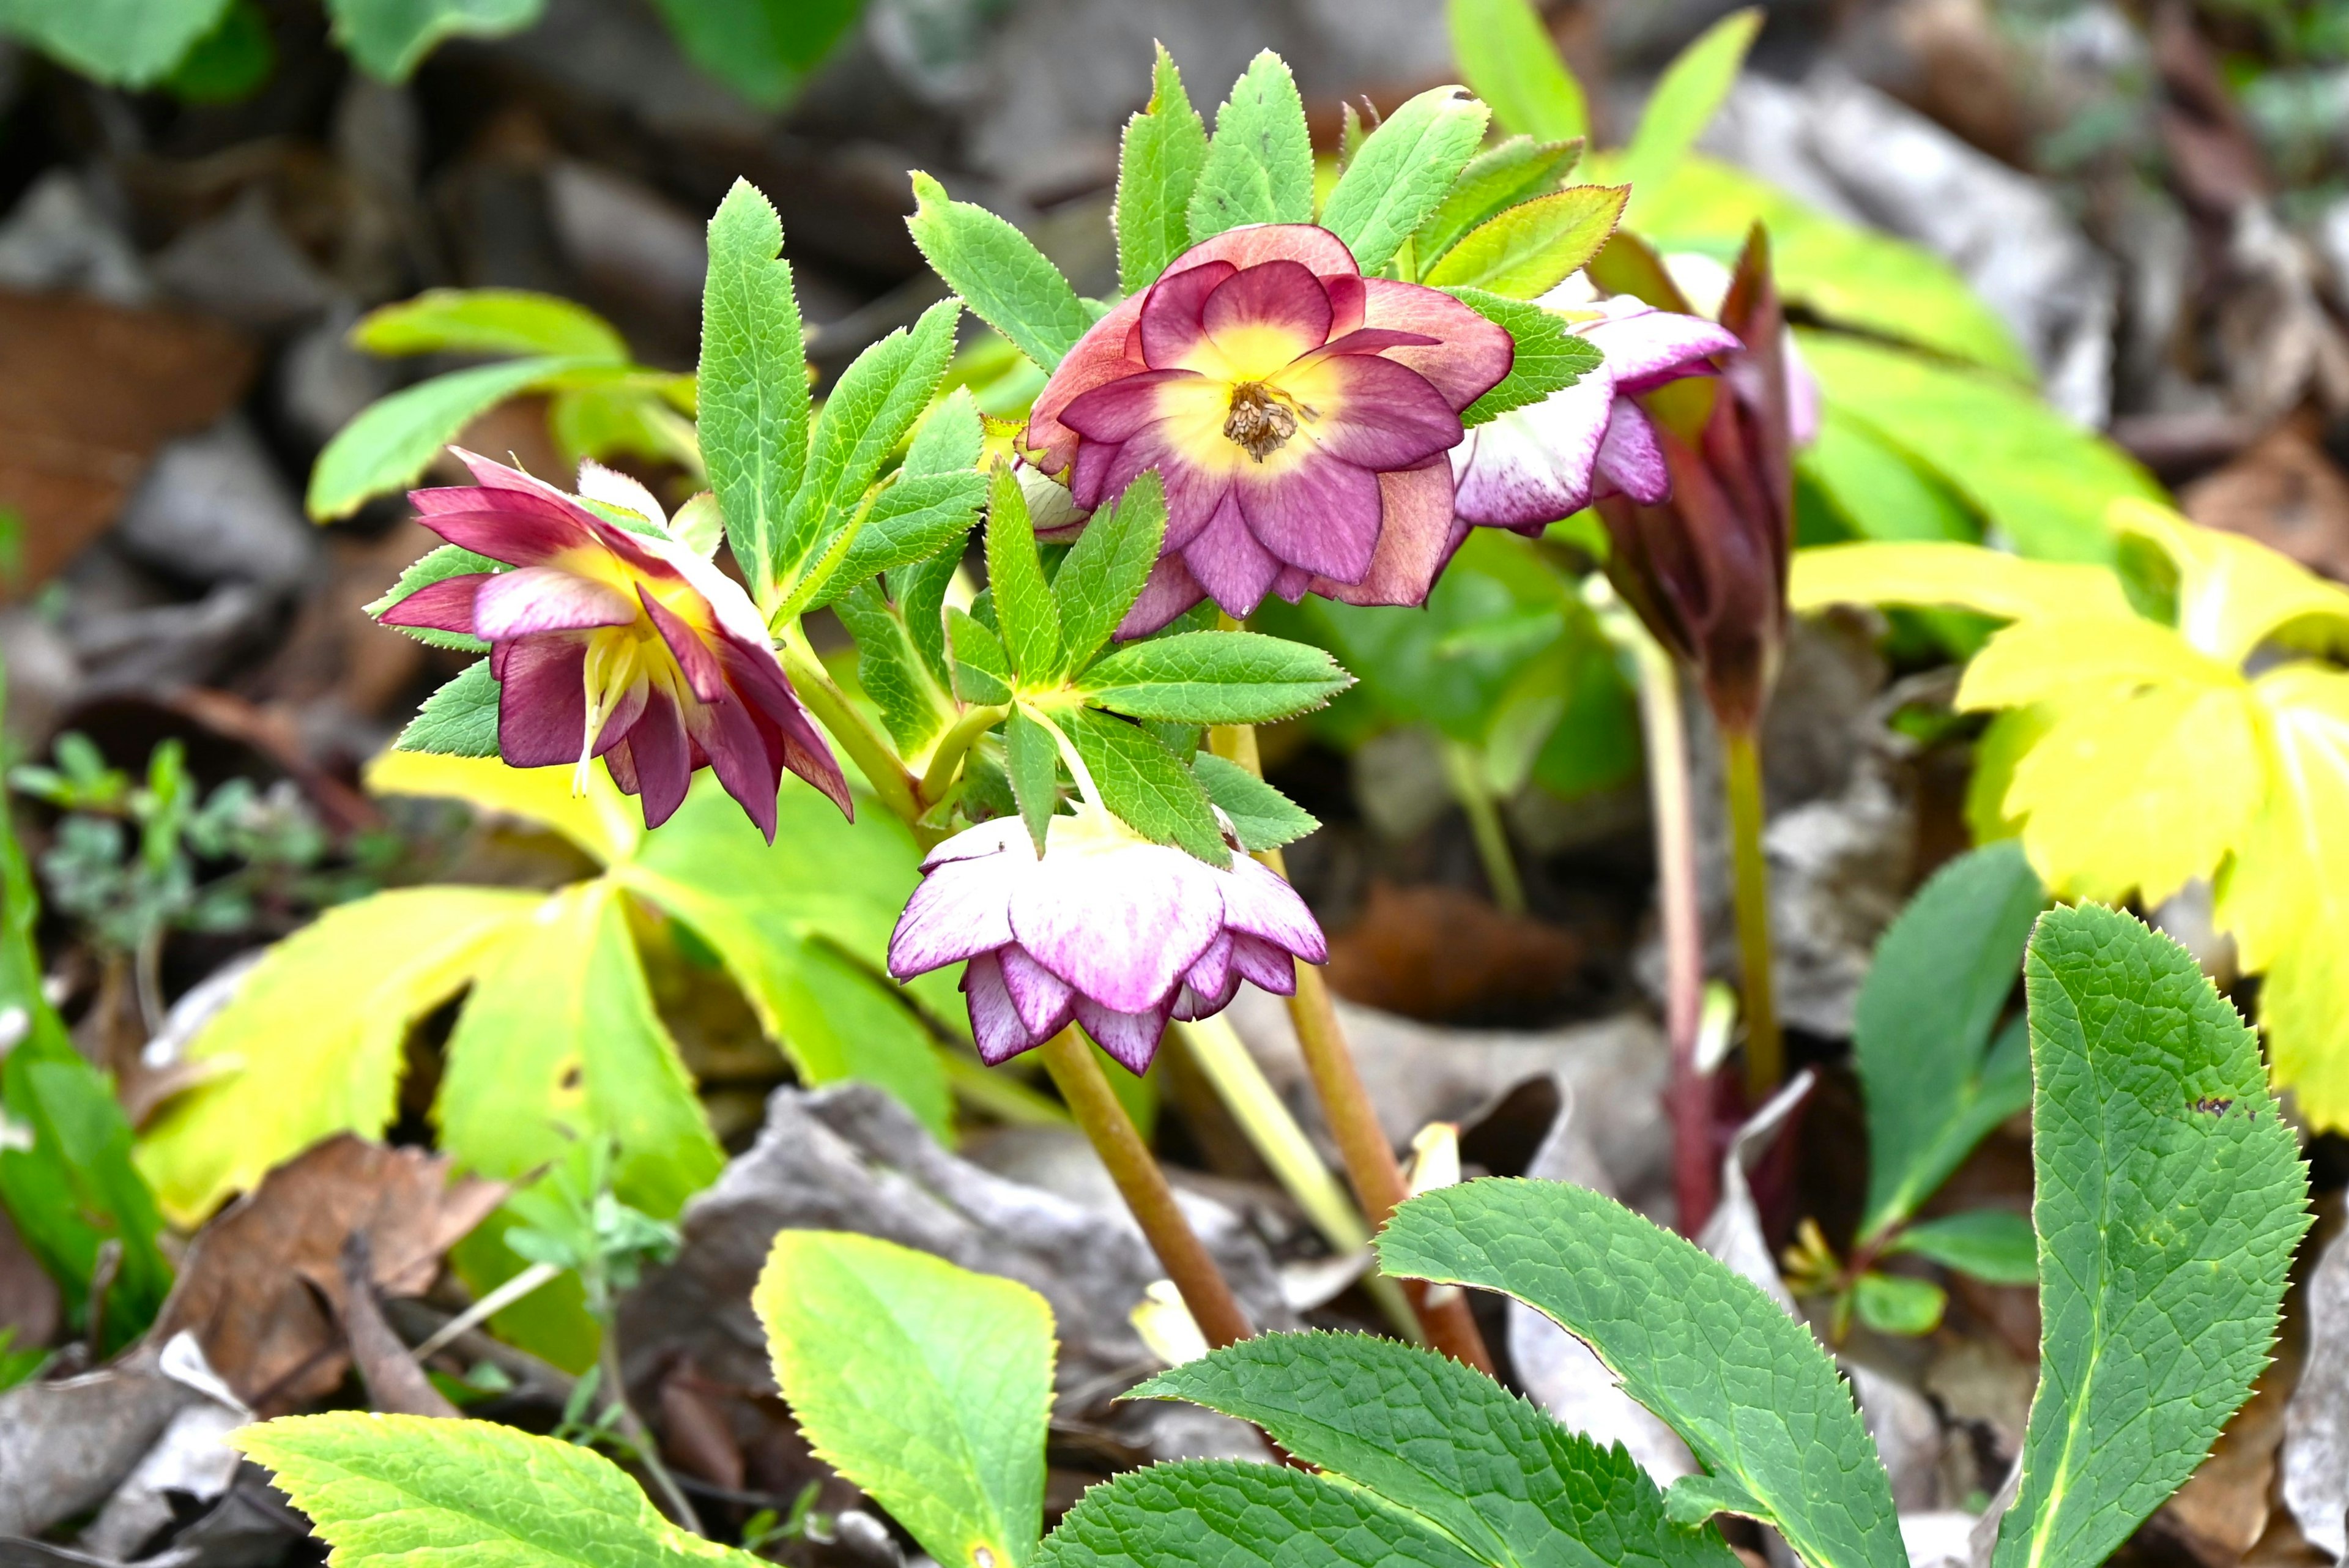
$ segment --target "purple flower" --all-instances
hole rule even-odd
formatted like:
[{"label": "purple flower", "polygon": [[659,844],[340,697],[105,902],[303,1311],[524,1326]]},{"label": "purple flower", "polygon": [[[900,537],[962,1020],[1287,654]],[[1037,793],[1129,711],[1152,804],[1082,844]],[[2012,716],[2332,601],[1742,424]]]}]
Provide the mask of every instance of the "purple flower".
[{"label": "purple flower", "polygon": [[1453,489],[1443,456],[1463,439],[1458,412],[1506,375],[1515,353],[1508,334],[1445,294],[1416,285],[1362,276],[1342,241],[1309,223],[1235,228],[1187,251],[1147,290],[1126,300],[1087,331],[1039,395],[1023,443],[1045,472],[1066,479],[1076,507],[1088,511],[1115,498],[1140,472],[1155,468],[1165,484],[1168,521],[1162,558],[1121,635],[1152,631],[1206,597],[1233,617],[1246,617],[1270,592],[1293,601],[1309,591],[1359,604],[1422,604],[1453,543]]},{"label": "purple flower", "polygon": [[[499,683],[499,754],[517,768],[574,763],[583,778],[589,760],[601,755],[620,789],[641,796],[647,826],[658,826],[679,806],[695,771],[706,764],[771,843],[781,774],[788,767],[854,815],[842,771],[773,655],[761,618],[745,592],[701,557],[669,539],[624,531],[551,485],[490,460],[459,451],[479,484],[412,492],[420,522],[448,541],[513,568],[451,576],[417,590],[382,614],[384,623],[476,636],[491,645],[491,671]],[[663,525],[661,509],[640,485],[593,464],[582,464],[582,493]]]},{"label": "purple flower", "polygon": [[1096,805],[1081,804],[1074,815],[1053,816],[1042,857],[1019,818],[989,820],[932,849],[890,943],[889,970],[901,980],[967,961],[963,983],[979,1054],[990,1065],[1041,1044],[1073,1021],[1136,1075],[1147,1070],[1168,1020],[1208,1017],[1227,1006],[1243,979],[1284,995],[1295,991],[1293,959],[1324,962],[1327,943],[1311,914],[1289,885],[1236,848],[1224,869],[1143,839]]},{"label": "purple flower", "polygon": [[[1464,522],[1533,532],[1584,508],[1599,496],[1620,493],[1650,505],[1661,503],[1670,494],[1670,476],[1654,427],[1632,398],[1682,377],[1713,373],[1712,356],[1740,348],[1740,340],[1723,327],[1695,316],[1656,309],[1633,297],[1619,296],[1596,304],[1599,317],[1572,328],[1602,350],[1601,366],[1537,404],[1506,412],[1474,430],[1450,454],[1457,485],[1455,508]],[[1539,301],[1554,308],[1590,308],[1588,285],[1578,275]]]}]

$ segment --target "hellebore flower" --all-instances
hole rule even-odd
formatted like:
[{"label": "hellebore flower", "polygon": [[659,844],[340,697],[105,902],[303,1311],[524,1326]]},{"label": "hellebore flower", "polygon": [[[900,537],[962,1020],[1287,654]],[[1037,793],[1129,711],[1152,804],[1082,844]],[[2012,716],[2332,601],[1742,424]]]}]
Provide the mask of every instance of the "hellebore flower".
[{"label": "hellebore flower", "polygon": [[968,960],[963,983],[979,1054],[990,1065],[1043,1043],[1074,1020],[1114,1058],[1138,1075],[1147,1070],[1168,1020],[1210,1017],[1230,1002],[1243,979],[1284,995],[1295,991],[1292,958],[1319,964],[1327,959],[1326,942],[1313,917],[1288,883],[1236,848],[1224,869],[1142,838],[1098,805],[1083,803],[1073,815],[1053,816],[1040,857],[1019,818],[993,819],[947,840],[933,849],[892,937],[888,967],[901,980]]},{"label": "hellebore flower", "polygon": [[[1601,365],[1537,404],[1505,412],[1472,431],[1450,454],[1457,485],[1455,507],[1462,521],[1533,533],[1588,505],[1595,496],[1622,493],[1641,504],[1659,504],[1670,494],[1670,477],[1652,424],[1632,399],[1682,377],[1713,373],[1712,356],[1740,348],[1739,339],[1725,327],[1700,317],[1661,310],[1626,295],[1597,303],[1598,317],[1572,327],[1602,351]],[[1591,290],[1578,275],[1538,301],[1554,309],[1590,308]]]},{"label": "hellebore flower", "polygon": [[[620,789],[641,796],[647,826],[659,826],[680,805],[695,770],[707,765],[771,843],[781,771],[787,767],[854,815],[842,772],[771,649],[760,615],[743,589],[681,544],[615,526],[572,496],[516,470],[460,450],[478,484],[411,492],[421,523],[448,541],[514,568],[452,576],[421,588],[385,610],[384,623],[471,635],[491,644],[491,671],[499,683],[499,753],[517,768],[574,763],[581,788],[589,760],[601,755]],[[581,494],[663,524],[658,504],[636,483],[589,462],[581,465]]]},{"label": "hellebore flower", "polygon": [[1163,556],[1121,635],[1152,631],[1206,597],[1233,617],[1246,617],[1269,591],[1293,601],[1309,591],[1359,604],[1422,604],[1453,542],[1453,483],[1444,455],[1463,439],[1458,412],[1506,375],[1516,352],[1507,333],[1445,294],[1420,286],[1362,276],[1343,242],[1313,224],[1275,224],[1236,228],[1188,250],[1147,290],[1123,302],[1088,331],[1052,376],[1034,407],[1024,444],[1046,472],[1066,478],[1075,506],[1088,511],[1115,498],[1142,471],[1157,468],[1165,484],[1168,519]]},{"label": "hellebore flower", "polygon": [[1671,482],[1670,501],[1651,504],[1626,493],[1602,498],[1596,504],[1609,535],[1609,577],[1659,641],[1694,665],[1722,729],[1749,737],[1757,728],[1777,670],[1787,623],[1786,588],[1793,534],[1792,418],[1799,386],[1787,369],[1783,312],[1770,275],[1767,241],[1757,226],[1729,285],[1719,316],[1741,347],[1724,358],[1719,391],[1697,429],[1677,430],[1660,419],[1655,434]]}]

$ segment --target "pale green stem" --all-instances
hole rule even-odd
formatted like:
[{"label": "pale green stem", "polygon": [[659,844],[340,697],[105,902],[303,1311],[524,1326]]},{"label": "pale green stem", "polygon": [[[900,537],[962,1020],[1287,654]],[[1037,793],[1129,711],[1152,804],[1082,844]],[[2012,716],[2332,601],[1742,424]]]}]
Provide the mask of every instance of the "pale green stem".
[{"label": "pale green stem", "polygon": [[1008,705],[990,705],[973,708],[962,715],[936,743],[919,783],[919,798],[926,805],[935,805],[951,785],[960,764],[971,747],[1012,711]]},{"label": "pale green stem", "polygon": [[1523,915],[1526,909],[1526,897],[1496,800],[1486,780],[1482,758],[1475,748],[1447,739],[1443,742],[1443,755],[1448,780],[1469,821],[1475,847],[1495,907],[1509,914]]},{"label": "pale green stem", "polygon": [[865,720],[823,667],[796,623],[784,628],[780,652],[786,670],[801,700],[858,765],[884,805],[909,823],[916,822],[923,811],[916,794],[916,783],[887,740]]},{"label": "pale green stem", "polygon": [[1726,796],[1731,831],[1734,904],[1746,1023],[1745,1072],[1749,1099],[1757,1107],[1777,1090],[1784,1073],[1784,1046],[1775,1004],[1766,861],[1763,846],[1764,803],[1757,741],[1752,731],[1723,730]]}]

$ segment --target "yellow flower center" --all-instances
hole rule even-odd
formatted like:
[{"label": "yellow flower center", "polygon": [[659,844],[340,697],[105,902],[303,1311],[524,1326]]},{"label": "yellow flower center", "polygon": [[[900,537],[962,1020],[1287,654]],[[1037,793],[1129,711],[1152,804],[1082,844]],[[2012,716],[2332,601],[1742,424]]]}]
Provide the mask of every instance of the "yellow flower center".
[{"label": "yellow flower center", "polygon": [[1222,433],[1243,449],[1258,463],[1284,445],[1297,431],[1299,420],[1287,397],[1260,381],[1247,381],[1233,386]]}]

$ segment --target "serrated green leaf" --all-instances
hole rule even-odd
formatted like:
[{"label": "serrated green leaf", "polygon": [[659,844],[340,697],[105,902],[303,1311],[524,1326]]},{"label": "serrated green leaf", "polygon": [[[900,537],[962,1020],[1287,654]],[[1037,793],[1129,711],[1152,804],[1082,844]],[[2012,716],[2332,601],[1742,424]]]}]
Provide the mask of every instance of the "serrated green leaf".
[{"label": "serrated green leaf", "polygon": [[1012,694],[1012,671],[1002,644],[994,632],[968,613],[950,607],[946,612],[946,626],[953,663],[952,679],[955,693],[965,703],[997,704],[1009,701]]},{"label": "serrated green leaf", "polygon": [[1092,317],[1065,278],[1024,234],[1004,219],[972,203],[950,201],[941,184],[926,173],[916,171],[911,179],[918,210],[907,222],[916,245],[931,266],[972,311],[1049,373],[1092,325]]},{"label": "serrated green leaf", "polygon": [[1516,348],[1511,368],[1506,377],[1461,413],[1463,427],[1474,428],[1506,411],[1534,404],[1578,382],[1582,376],[1599,368],[1604,356],[1594,343],[1572,332],[1564,317],[1529,300],[1512,299],[1479,288],[1454,288],[1447,291],[1510,334]]},{"label": "serrated green leaf", "polygon": [[1090,667],[1077,684],[1086,701],[1132,717],[1197,724],[1274,722],[1321,706],[1353,680],[1322,649],[1255,633],[1214,631],[1180,634],[1130,643]]},{"label": "serrated green leaf", "polygon": [[1507,209],[1464,234],[1425,275],[1425,283],[1439,287],[1474,287],[1512,298],[1531,299],[1547,292],[1588,261],[1613,233],[1629,193],[1626,186],[1580,185],[1524,202]]},{"label": "serrated green leaf", "polygon": [[1910,1217],[1994,1126],[2029,1103],[2029,1073],[2015,1046],[1997,1075],[1988,1072],[1994,1033],[2020,978],[2024,947],[2046,896],[2019,844],[2010,841],[1982,847],[1942,867],[1916,895],[1882,937],[1855,1005],[1854,1063],[1864,1090],[1870,1154],[1868,1198],[1859,1234],[1869,1237]]},{"label": "serrated green leaf", "polygon": [[1148,287],[1191,244],[1187,209],[1208,151],[1204,121],[1190,103],[1176,66],[1163,44],[1156,45],[1152,96],[1146,107],[1129,120],[1123,137],[1112,218],[1117,235],[1121,286],[1129,296]]},{"label": "serrated green leaf", "polygon": [[16,36],[82,74],[112,86],[143,88],[167,77],[198,42],[214,30],[226,8],[226,0],[96,0],[95,4],[68,0],[0,0],[0,30]]},{"label": "serrated green leaf", "polygon": [[1067,670],[1082,670],[1109,639],[1139,597],[1161,550],[1166,520],[1163,486],[1157,471],[1153,468],[1131,482],[1112,507],[1096,513],[1060,567],[1051,588],[1061,621]]},{"label": "serrated green leaf", "polygon": [[1353,1488],[1319,1476],[1257,1463],[1196,1459],[1128,1471],[1086,1491],[1043,1546],[1040,1568],[1164,1568],[1170,1563],[1214,1564],[1216,1568],[1299,1568],[1305,1564],[1342,1564],[1346,1568],[1484,1568],[1454,1541]]},{"label": "serrated green leaf", "polygon": [[940,473],[902,473],[877,494],[855,537],[825,585],[809,600],[809,608],[823,607],[853,588],[884,573],[921,562],[959,545],[976,524],[978,508],[987,493],[987,477],[974,470]]},{"label": "serrated green leaf", "polygon": [[1301,99],[1287,64],[1267,49],[1256,57],[1218,110],[1215,131],[1187,209],[1188,227],[1194,244],[1244,223],[1309,223],[1313,218],[1314,174],[1311,145]]},{"label": "serrated green leaf", "polygon": [[1023,493],[1009,465],[999,465],[990,484],[986,546],[989,585],[1005,649],[1021,683],[1040,686],[1052,682],[1062,670],[1062,646],[1060,613],[1043,574],[1036,540]]},{"label": "serrated green leaf", "polygon": [[960,557],[944,554],[889,574],[888,589],[905,623],[908,639],[942,691],[951,686],[951,665],[947,648],[945,598],[961,570]]},{"label": "serrated green leaf", "polygon": [[468,984],[490,952],[543,902],[540,893],[495,888],[428,887],[389,890],[334,908],[270,949],[233,998],[186,1046],[187,1061],[223,1064],[223,1071],[166,1104],[141,1138],[137,1159],[168,1217],[191,1229],[229,1195],[253,1188],[271,1167],[338,1131],[378,1138],[394,1116],[408,1027]]},{"label": "serrated green leaf", "polygon": [[1402,1205],[1375,1244],[1386,1272],[1503,1291],[1538,1309],[1592,1347],[1630,1396],[1665,1420],[1713,1476],[1742,1488],[1804,1561],[1822,1568],[1906,1568],[1889,1481],[1846,1387],[1815,1339],[1755,1285],[1688,1242],[1588,1189],[1556,1182],[1485,1179],[1424,1194]]},{"label": "serrated green leaf", "polygon": [[1178,846],[1212,866],[1228,866],[1230,856],[1204,790],[1187,768],[1159,739],[1135,725],[1086,708],[1067,711],[1062,726],[1100,793],[1101,803],[1141,836],[1159,844]]},{"label": "serrated green leaf", "polygon": [[273,1480],[333,1548],[336,1562],[352,1566],[440,1556],[504,1568],[696,1568],[715,1563],[750,1568],[761,1560],[689,1534],[664,1519],[624,1471],[586,1447],[486,1422],[351,1412],[287,1417],[239,1429],[231,1443],[273,1473]]},{"label": "serrated green leaf", "polygon": [[1037,1293],[1009,1279],[965,1270],[925,1252],[858,1234],[787,1230],[777,1236],[751,1302],[768,1333],[778,1384],[817,1456],[880,1502],[940,1564],[1025,1568],[1036,1558],[1042,1522],[1046,1429],[1052,1400],[1054,1345],[1051,1310]]},{"label": "serrated green leaf", "polygon": [[471,665],[432,693],[403,729],[394,745],[398,751],[485,759],[498,755],[498,715],[501,688],[491,673],[490,661],[485,658]]},{"label": "serrated green leaf", "polygon": [[629,358],[626,343],[603,317],[567,298],[526,290],[437,288],[367,313],[350,330],[349,342],[370,354],[391,357],[437,352],[508,355],[547,355],[626,363]]},{"label": "serrated green leaf", "polygon": [[2007,1210],[1973,1210],[1912,1225],[1901,1232],[1887,1251],[1922,1257],[1994,1284],[2029,1285],[2037,1280],[2036,1239],[2028,1217]]},{"label": "serrated green leaf", "polygon": [[1216,1351],[1143,1383],[1126,1397],[1182,1398],[1257,1424],[1295,1459],[1352,1482],[1454,1539],[1480,1562],[1499,1568],[1542,1562],[1584,1568],[1629,1564],[1728,1568],[1733,1559],[1718,1534],[1692,1532],[1668,1525],[1660,1492],[1627,1452],[1574,1433],[1481,1374],[1428,1350],[1358,1334],[1271,1334]]},{"label": "serrated green leaf", "polygon": [[921,422],[909,443],[901,472],[910,475],[942,474],[978,470],[984,453],[985,431],[983,419],[968,387],[957,387],[936,400]]},{"label": "serrated green leaf", "polygon": [[1526,0],[1449,0],[1448,16],[1454,57],[1471,90],[1491,106],[1496,122],[1506,130],[1556,142],[1582,137],[1588,133],[1588,118],[1583,90],[1564,64],[1537,9]]},{"label": "serrated green leaf", "polygon": [[1432,265],[1466,233],[1509,207],[1532,198],[1555,192],[1578,160],[1583,147],[1579,140],[1539,142],[1527,136],[1516,136],[1472,158],[1435,210],[1424,221],[1413,239],[1421,271]]},{"label": "serrated green leaf", "polygon": [[671,1218],[722,1169],[725,1160],[695,1094],[695,1085],[654,1005],[616,883],[601,878],[561,889],[495,950],[480,970],[451,1035],[434,1114],[443,1147],[466,1168],[500,1180],[522,1180],[584,1139],[608,1138],[616,1156],[613,1189],[624,1201],[656,1217]]},{"label": "serrated green leaf", "polygon": [[476,418],[516,395],[573,370],[595,368],[604,361],[571,357],[532,357],[450,372],[395,392],[370,405],[330,440],[314,466],[305,501],[313,519],[325,522],[345,517],[372,497],[413,486],[435,457]]},{"label": "serrated green leaf", "polygon": [[1058,805],[1061,757],[1052,732],[1025,710],[1015,710],[1005,726],[1005,774],[1039,856],[1046,848],[1048,826]]},{"label": "serrated green leaf", "polygon": [[403,83],[434,47],[450,36],[501,37],[537,23],[546,0],[328,0],[326,8],[333,22],[333,37],[367,71],[383,81]]},{"label": "serrated green leaf", "polygon": [[[406,568],[393,587],[381,597],[364,607],[367,613],[379,620],[385,612],[422,587],[456,576],[504,571],[506,564],[452,545],[441,545]],[[398,626],[392,628],[427,644],[457,651],[487,652],[490,645],[477,637],[422,627]]]},{"label": "serrated green leaf", "polygon": [[1689,151],[1730,90],[1764,17],[1759,5],[1734,11],[1718,20],[1679,53],[1660,78],[1642,112],[1640,121],[1622,156],[1622,174],[1635,192],[1663,180]]},{"label": "serrated green leaf", "polygon": [[1318,830],[1319,820],[1298,806],[1274,787],[1240,765],[1206,752],[1191,757],[1190,767],[1213,804],[1230,821],[1243,848],[1253,853],[1279,847]]},{"label": "serrated green leaf", "polygon": [[1489,118],[1486,107],[1449,86],[1423,92],[1398,107],[1365,140],[1324,202],[1319,223],[1347,244],[1365,275],[1381,270],[1444,199],[1483,139]]},{"label": "serrated green leaf", "polygon": [[955,709],[954,699],[917,650],[903,606],[887,600],[879,583],[868,580],[857,584],[832,607],[858,646],[857,683],[876,706],[901,755],[916,756],[951,721]]},{"label": "serrated green leaf", "polygon": [[782,229],[771,202],[746,181],[737,180],[709,222],[698,379],[698,433],[709,481],[724,514],[729,545],[757,595],[771,581],[771,564],[788,507],[801,487],[807,464],[809,402],[801,318],[788,261],[781,258]]},{"label": "serrated green leaf", "polygon": [[1695,1473],[1676,1479],[1664,1495],[1664,1509],[1670,1521],[1683,1528],[1696,1528],[1721,1512],[1758,1519],[1768,1518],[1768,1510],[1732,1479]]},{"label": "serrated green leaf", "polygon": [[1854,1287],[1853,1306],[1860,1321],[1876,1332],[1905,1337],[1918,1337],[1930,1333],[1940,1324],[1947,1303],[1946,1293],[1930,1281],[1868,1271],[1861,1275]]},{"label": "serrated green leaf", "polygon": [[2292,1252],[2309,1222],[2306,1177],[2293,1137],[2269,1095],[2256,1039],[2183,949],[2125,914],[2086,904],[2042,916],[2026,959],[2032,1055],[2038,1089],[2033,1109],[2034,1217],[2041,1250],[2042,1371],[2023,1444],[2021,1491],[2000,1532],[1993,1568],[2100,1563],[2193,1471],[2268,1361]]},{"label": "serrated green leaf", "polygon": [[614,877],[692,929],[731,973],[763,1028],[810,1086],[854,1077],[892,1092],[939,1137],[951,1136],[950,1104],[931,1028],[905,1002],[909,991],[937,1021],[963,1017],[953,970],[901,987],[886,977],[886,944],[905,901],[919,880],[919,855],[909,829],[890,812],[867,808],[851,824],[810,786],[787,777],[779,798],[776,841],[770,846],[712,780],[701,780],[669,823],[647,833],[634,857],[614,867]]}]

